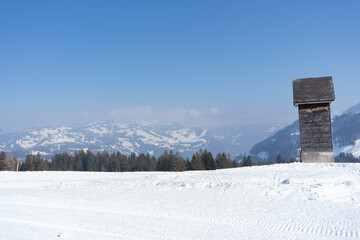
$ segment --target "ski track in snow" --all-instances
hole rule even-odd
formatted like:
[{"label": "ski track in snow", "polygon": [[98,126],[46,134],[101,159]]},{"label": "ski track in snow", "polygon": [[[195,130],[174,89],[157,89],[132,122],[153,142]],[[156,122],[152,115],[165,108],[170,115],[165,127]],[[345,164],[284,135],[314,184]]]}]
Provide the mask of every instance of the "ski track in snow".
[{"label": "ski track in snow", "polygon": [[295,163],[266,166],[210,171],[194,171],[176,173],[164,172],[109,173],[67,172],[0,172],[0,239],[140,239],[311,239],[360,239],[360,164],[308,164]]}]

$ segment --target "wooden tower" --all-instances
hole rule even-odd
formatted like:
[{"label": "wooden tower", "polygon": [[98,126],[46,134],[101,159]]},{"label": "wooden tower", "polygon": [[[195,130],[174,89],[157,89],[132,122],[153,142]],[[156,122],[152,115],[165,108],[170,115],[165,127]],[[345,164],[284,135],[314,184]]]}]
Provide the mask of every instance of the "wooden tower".
[{"label": "wooden tower", "polygon": [[294,105],[298,106],[300,131],[301,153],[301,162],[334,162],[331,121],[330,107],[330,103],[335,100],[335,96],[332,78],[330,75],[329,77],[311,78],[297,79],[293,81],[293,93]]}]

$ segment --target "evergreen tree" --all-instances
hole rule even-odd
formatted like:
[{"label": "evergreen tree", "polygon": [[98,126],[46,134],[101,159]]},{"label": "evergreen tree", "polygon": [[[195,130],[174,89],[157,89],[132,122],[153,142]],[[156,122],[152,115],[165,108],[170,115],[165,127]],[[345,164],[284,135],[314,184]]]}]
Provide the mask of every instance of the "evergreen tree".
[{"label": "evergreen tree", "polygon": [[233,168],[240,167],[240,166],[237,162],[236,160],[231,160],[230,154],[226,155],[228,156],[228,159],[231,163],[231,167]]},{"label": "evergreen tree", "polygon": [[85,153],[84,158],[85,158],[83,162],[84,167],[84,171],[96,171],[95,155],[89,150]]},{"label": "evergreen tree", "polygon": [[7,156],[6,154],[5,163],[5,169],[3,170],[11,171],[15,171],[16,169],[16,167],[17,163],[15,157],[14,159],[10,152],[8,152]]},{"label": "evergreen tree", "polygon": [[235,168],[240,167],[240,164],[234,160],[231,160],[232,166],[232,168]]},{"label": "evergreen tree", "polygon": [[74,171],[83,171],[83,162],[81,157],[78,153],[76,150],[74,156],[72,156],[72,159]]},{"label": "evergreen tree", "polygon": [[164,154],[159,157],[158,160],[156,167],[156,171],[171,171],[171,165],[170,156],[167,150],[165,150]]},{"label": "evergreen tree", "polygon": [[184,160],[180,155],[179,153],[174,154],[171,150],[169,153],[166,150],[163,155],[160,156],[157,163],[156,168],[157,171],[185,171],[186,169],[185,161]]},{"label": "evergreen tree", "polygon": [[[144,153],[140,153],[139,156],[136,157],[135,164],[135,171],[147,171],[148,169],[148,167],[149,159],[148,160]],[[148,156],[149,157],[150,159],[150,156]]]},{"label": "evergreen tree", "polygon": [[179,153],[174,154],[176,155],[172,154],[171,157],[172,168],[171,171],[185,171],[187,170],[186,165],[184,160]]},{"label": "evergreen tree", "polygon": [[98,151],[95,157],[96,169],[96,171],[99,171],[97,172],[101,171],[103,165],[102,154],[99,152]]},{"label": "evergreen tree", "polygon": [[276,163],[278,164],[287,162],[285,160],[285,158],[284,160],[280,154],[279,153],[276,159]]},{"label": "evergreen tree", "polygon": [[26,157],[26,158],[25,162],[22,163],[20,167],[20,171],[34,171],[35,169],[33,161],[33,155],[29,154]]},{"label": "evergreen tree", "polygon": [[33,154],[33,159],[34,171],[40,171],[42,166],[40,153],[38,153],[35,157]]},{"label": "evergreen tree", "polygon": [[206,149],[202,152],[201,157],[201,158],[204,164],[206,170],[211,170],[215,169],[215,163],[211,152],[208,152]]},{"label": "evergreen tree", "polygon": [[151,159],[149,155],[149,160],[148,167],[149,165],[148,171],[154,171],[156,170],[156,166],[157,162],[156,157],[152,156]]},{"label": "evergreen tree", "polygon": [[98,158],[97,171],[105,172],[108,171],[108,168],[110,156],[108,152],[106,151],[105,151],[101,154],[97,155]]},{"label": "evergreen tree", "polygon": [[45,162],[45,160],[41,158],[40,153],[38,153],[35,157],[33,156],[32,160],[33,158],[34,171],[43,171],[48,170],[48,164],[46,160]]},{"label": "evergreen tree", "polygon": [[74,158],[67,153],[66,152],[61,155],[63,163],[64,171],[74,171]]},{"label": "evergreen tree", "polygon": [[226,154],[224,152],[222,153],[217,154],[215,161],[215,165],[216,169],[230,168],[233,167],[233,164],[231,160],[229,159],[231,158],[227,158]]},{"label": "evergreen tree", "polygon": [[190,164],[191,166],[191,170],[205,170],[205,167],[200,155],[200,153],[196,152],[193,156]]},{"label": "evergreen tree", "polygon": [[129,164],[130,162],[131,171],[136,171],[136,155],[135,153],[131,153],[131,155],[129,157]]},{"label": "evergreen tree", "polygon": [[191,163],[188,157],[187,157],[185,161],[185,165],[187,170],[191,170]]},{"label": "evergreen tree", "polygon": [[109,160],[108,169],[109,172],[116,172],[120,171],[120,165],[115,154],[116,153],[112,153],[110,156]]},{"label": "evergreen tree", "polygon": [[243,160],[241,164],[242,167],[251,166],[252,166],[252,161],[250,156],[244,156]]},{"label": "evergreen tree", "polygon": [[119,151],[117,155],[117,156],[120,161],[120,165],[121,171],[131,171],[131,167],[128,156],[125,155],[120,153]]},{"label": "evergreen tree", "polygon": [[50,170],[58,171],[61,169],[58,169],[58,160],[60,157],[60,155],[59,154],[55,154],[52,158],[50,164]]},{"label": "evergreen tree", "polygon": [[88,171],[89,167],[87,160],[87,156],[84,150],[80,150],[75,153],[77,159],[78,158],[79,164],[81,161],[81,165],[83,167],[79,170],[81,171]]},{"label": "evergreen tree", "polygon": [[5,160],[6,158],[6,154],[5,152],[1,152],[0,155],[0,171],[3,170],[7,169],[6,168]]}]

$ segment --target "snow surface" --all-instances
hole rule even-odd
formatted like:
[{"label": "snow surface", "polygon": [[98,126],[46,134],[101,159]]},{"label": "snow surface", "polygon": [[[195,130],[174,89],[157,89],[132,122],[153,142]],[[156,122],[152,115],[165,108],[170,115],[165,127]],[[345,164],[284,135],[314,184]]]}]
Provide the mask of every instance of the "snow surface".
[{"label": "snow surface", "polygon": [[210,171],[193,171],[176,173],[164,172],[106,173],[72,172],[0,172],[0,239],[137,239],[298,239],[353,239],[360,238],[360,164],[310,164],[294,163],[266,166]]}]

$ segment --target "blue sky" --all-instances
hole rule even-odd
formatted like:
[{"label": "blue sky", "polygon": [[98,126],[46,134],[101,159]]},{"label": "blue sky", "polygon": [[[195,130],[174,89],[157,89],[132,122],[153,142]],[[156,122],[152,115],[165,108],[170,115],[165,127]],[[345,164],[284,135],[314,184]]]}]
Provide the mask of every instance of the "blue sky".
[{"label": "blue sky", "polygon": [[0,81],[1,85],[0,102],[0,128],[3,132],[16,131],[26,128],[55,124],[64,124],[106,120],[141,120],[158,121],[177,120],[186,124],[215,125],[265,121],[281,121],[290,122],[297,118],[297,110],[292,104],[292,79],[333,75],[336,98],[331,110],[336,114],[360,102],[360,24],[360,1],[15,1],[0,1]]}]

